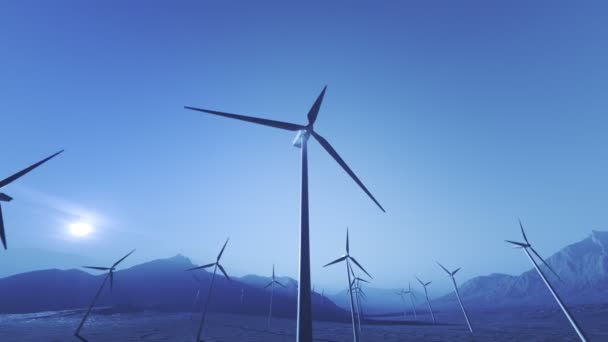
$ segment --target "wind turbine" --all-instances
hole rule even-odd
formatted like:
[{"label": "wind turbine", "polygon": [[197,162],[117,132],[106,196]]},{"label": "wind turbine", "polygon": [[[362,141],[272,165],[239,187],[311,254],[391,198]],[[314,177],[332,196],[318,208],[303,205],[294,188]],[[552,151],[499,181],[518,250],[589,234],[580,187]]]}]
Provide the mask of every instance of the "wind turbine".
[{"label": "wind turbine", "polygon": [[404,294],[409,294],[414,315],[414,319],[417,320],[417,315],[414,300],[415,296],[414,293],[411,288],[411,282],[408,282],[408,291],[404,291]]},{"label": "wind turbine", "polygon": [[96,294],[90,304],[84,316],[76,330],[74,334],[77,338],[83,341],[87,341],[84,337],[80,336],[80,331],[82,328],[103,289],[109,278],[110,284],[110,290],[113,291],[113,286],[114,272],[117,266],[136,250],[133,250],[127,254],[117,261],[110,267],[84,266],[82,267],[89,269],[104,271],[109,271],[103,281]]},{"label": "wind turbine", "polygon": [[[14,181],[23,176],[52,158],[63,152],[62,150],[30,166],[16,173],[11,176],[6,178],[0,182],[0,189],[10,184]],[[3,220],[1,202],[10,202],[13,198],[1,192],[0,193],[0,239],[2,243],[5,250],[7,249],[7,244],[5,230]]]},{"label": "wind turbine", "polygon": [[327,87],[325,86],[307,114],[308,121],[307,125],[303,125],[259,118],[186,106],[185,108],[210,114],[248,122],[290,131],[299,131],[292,145],[301,148],[301,190],[300,241],[298,303],[296,341],[301,342],[307,342],[312,341],[312,325],[310,261],[309,221],[308,174],[307,142],[310,136],[317,140],[320,144],[383,212],[385,211],[379,203],[326,139],[317,133],[314,129],[314,124],[317,118],[324,96]]},{"label": "wind turbine", "polygon": [[275,279],[275,272],[274,265],[273,263],[272,274],[272,280],[263,288],[266,288],[271,287],[270,306],[269,311],[269,315],[267,323],[267,329],[268,327],[269,329],[272,316],[273,294],[274,296],[274,285],[276,284],[284,288],[286,288],[283,284]]},{"label": "wind turbine", "polygon": [[525,242],[518,242],[507,240],[505,241],[516,246],[516,248],[521,248],[525,253],[533,265],[539,275],[551,293],[577,334],[581,341],[586,342],[587,338],[560,298],[537,263],[527,249],[530,249],[553,274],[560,280],[562,279],[557,274],[536,251],[529,242],[524,230],[524,229],[520,219],[519,221],[520,228]]},{"label": "wind turbine", "polygon": [[193,273],[191,273],[192,276],[194,280],[198,283],[198,287],[194,302],[193,303],[192,309],[191,311],[190,320],[192,320],[194,313],[196,309],[197,303],[199,302],[200,294],[202,286],[202,282],[200,278]]},{"label": "wind turbine", "polygon": [[471,333],[473,334],[473,330],[468,316],[459,293],[458,287],[456,283],[454,275],[461,269],[459,268],[458,268],[452,272],[448,271],[445,267],[438,262],[437,263],[448,275],[451,279],[454,287],[457,298],[461,308],[466,320],[466,322]]},{"label": "wind turbine", "polygon": [[359,342],[359,332],[356,326],[355,316],[355,312],[353,294],[351,286],[352,283],[351,278],[351,267],[350,263],[351,261],[358,267],[366,274],[371,278],[372,278],[370,274],[357,262],[355,258],[350,255],[349,248],[349,240],[348,229],[347,227],[346,240],[346,253],[337,259],[323,266],[326,267],[338,263],[345,261],[346,262],[349,291],[351,311],[351,317],[353,329],[354,342]]},{"label": "wind turbine", "polygon": [[420,283],[423,287],[424,289],[427,302],[432,318],[434,324],[436,324],[435,316],[434,315],[430,302],[428,295],[427,286],[431,284],[433,282],[431,281],[425,283],[417,277],[416,278]]},{"label": "wind turbine", "polygon": [[222,255],[229,240],[227,239],[217,257],[216,262],[192,268],[186,271],[192,271],[207,268],[213,266],[214,270],[206,299],[205,304],[203,308],[201,320],[197,334],[196,338],[196,342],[202,341],[201,338],[202,331],[204,324],[207,310],[210,300],[215,278],[218,267],[220,270],[228,280],[231,280],[223,267],[220,263],[220,260]]},{"label": "wind turbine", "polygon": [[350,271],[353,278],[351,283],[350,286],[351,290],[355,293],[355,297],[357,316],[359,331],[360,335],[361,333],[361,307],[360,294],[362,294],[363,293],[360,287],[360,282],[364,282],[368,283],[370,282],[366,280],[355,275],[355,274],[352,268],[350,268]]},{"label": "wind turbine", "polygon": [[405,289],[401,289],[401,291],[397,292],[396,291],[396,295],[400,296],[402,300],[403,308],[403,319],[406,320],[406,304],[405,297],[404,297],[408,292],[405,291]]}]

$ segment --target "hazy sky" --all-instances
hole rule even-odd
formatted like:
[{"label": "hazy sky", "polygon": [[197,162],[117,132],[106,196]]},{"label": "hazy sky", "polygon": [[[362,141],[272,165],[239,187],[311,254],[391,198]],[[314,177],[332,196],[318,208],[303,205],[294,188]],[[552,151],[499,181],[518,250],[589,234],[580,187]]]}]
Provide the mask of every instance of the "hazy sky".
[{"label": "hazy sky", "polygon": [[[351,251],[383,287],[403,286],[414,274],[448,287],[435,259],[452,268],[462,266],[461,279],[494,272],[518,273],[530,267],[525,257],[502,242],[505,238],[518,239],[517,217],[521,217],[539,251],[547,256],[569,243],[585,238],[592,229],[608,229],[608,142],[606,109],[608,80],[608,9],[601,1],[596,3],[508,1],[367,1],[268,2],[264,1],[157,1],[3,1],[0,5],[0,179],[64,147],[64,154],[3,190],[16,200],[3,206],[10,248],[43,248],[110,262],[136,247],[131,264],[181,253],[200,263],[213,260],[225,238],[231,236],[223,265],[234,275],[270,273],[273,262],[279,275],[298,276],[300,151],[292,146],[292,133],[187,111],[184,104],[305,124],[307,111],[324,85],[329,87],[316,125],[388,211],[384,215],[316,143],[310,145],[310,204],[313,284],[333,289],[346,284],[343,266],[320,268],[343,252],[346,225],[351,229]],[[69,236],[68,225],[82,219],[96,226],[94,233],[86,239]]]}]

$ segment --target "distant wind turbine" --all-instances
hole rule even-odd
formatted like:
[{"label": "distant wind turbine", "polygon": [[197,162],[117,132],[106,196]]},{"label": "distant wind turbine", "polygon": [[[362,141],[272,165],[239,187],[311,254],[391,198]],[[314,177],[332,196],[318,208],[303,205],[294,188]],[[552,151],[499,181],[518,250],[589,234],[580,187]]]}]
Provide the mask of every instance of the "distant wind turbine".
[{"label": "distant wind turbine", "polygon": [[346,240],[346,253],[337,259],[323,266],[326,267],[338,263],[345,261],[347,268],[347,272],[349,291],[351,311],[351,317],[353,329],[354,342],[359,342],[359,332],[356,326],[355,316],[355,312],[353,294],[351,286],[352,282],[351,277],[351,261],[360,269],[367,275],[372,278],[370,274],[357,262],[355,258],[350,255],[349,246],[349,240],[348,229],[347,227]]},{"label": "distant wind turbine", "polygon": [[427,302],[432,318],[434,324],[436,324],[435,316],[434,315],[430,302],[428,295],[427,286],[431,284],[433,282],[431,281],[425,283],[417,277],[416,278],[423,287],[424,289]]},{"label": "distant wind turbine", "polygon": [[400,296],[402,300],[403,308],[403,319],[406,320],[406,305],[405,296],[408,292],[405,291],[405,289],[401,289],[401,291],[397,292],[396,291],[396,295]]},{"label": "distant wind turbine", "polygon": [[411,282],[408,282],[408,291],[405,291],[404,294],[409,294],[414,315],[414,319],[417,320],[417,315],[414,300],[415,296],[414,293],[411,288]]},{"label": "distant wind turbine", "polygon": [[454,277],[456,273],[461,269],[459,268],[458,268],[452,272],[448,271],[445,267],[438,262],[437,263],[448,275],[451,278],[457,298],[463,313],[465,317],[466,322],[471,333],[473,333],[473,331],[469,318],[462,301],[461,297],[459,293],[458,287]]},{"label": "distant wind turbine", "polygon": [[269,316],[267,322],[267,328],[270,328],[270,325],[272,317],[273,295],[274,295],[274,285],[276,284],[284,288],[286,288],[283,284],[275,279],[275,270],[274,265],[273,263],[272,274],[272,280],[264,287],[266,288],[270,287],[271,289],[270,303],[269,312]]},{"label": "distant wind turbine", "polygon": [[103,289],[109,278],[110,284],[110,290],[113,291],[113,286],[114,272],[117,266],[136,250],[133,250],[127,254],[117,261],[110,267],[84,266],[84,268],[102,271],[109,271],[103,281],[96,294],[90,304],[84,316],[76,330],[74,334],[77,338],[83,341],[87,341],[84,337],[80,336],[80,331],[82,328]]},{"label": "distant wind turbine", "polygon": [[[0,189],[10,184],[14,181],[23,176],[52,158],[63,152],[62,150],[32,165],[1,181],[0,182]],[[0,192],[0,239],[2,243],[5,250],[7,249],[7,245],[5,229],[3,221],[1,202],[10,202],[13,198],[6,194]]]},{"label": "distant wind turbine", "polygon": [[312,331],[311,281],[310,271],[309,213],[307,141],[311,135],[332,157],[369,197],[384,213],[385,210],[325,138],[318,134],[314,129],[314,124],[317,118],[327,87],[324,87],[307,114],[308,121],[307,125],[302,125],[223,112],[186,106],[185,108],[210,114],[248,122],[290,131],[299,131],[293,143],[296,147],[301,148],[301,188],[300,233],[300,246],[298,302],[296,341],[301,342],[309,342],[313,340]]},{"label": "distant wind turbine", "polygon": [[524,230],[523,225],[520,219],[519,224],[525,242],[518,242],[507,240],[505,241],[516,246],[516,248],[521,248],[525,253],[533,265],[539,275],[551,293],[577,334],[581,341],[586,342],[587,340],[585,335],[562,301],[533,257],[528,250],[529,248],[547,268],[561,281],[561,278],[557,274],[536,251],[529,242]]},{"label": "distant wind turbine", "polygon": [[193,304],[190,317],[190,320],[192,320],[195,310],[196,312],[196,307],[198,303],[200,298],[200,294],[202,287],[202,282],[200,278],[193,273],[191,273],[194,280],[197,282],[198,286],[197,290]]},{"label": "distant wind turbine", "polygon": [[355,275],[353,268],[350,268],[351,274],[353,278],[351,282],[350,288],[355,294],[355,299],[359,332],[361,335],[361,315],[362,311],[360,297],[361,294],[364,294],[360,287],[360,282],[364,282],[368,283],[370,282],[366,280]]},{"label": "distant wind turbine", "polygon": [[227,239],[216,259],[216,262],[192,268],[186,271],[192,271],[207,268],[213,266],[214,268],[211,281],[205,303],[203,309],[201,319],[196,338],[196,342],[202,341],[201,336],[205,320],[206,314],[211,297],[212,291],[218,267],[220,270],[228,280],[231,280],[223,267],[220,263],[220,260],[223,253],[229,240]]}]

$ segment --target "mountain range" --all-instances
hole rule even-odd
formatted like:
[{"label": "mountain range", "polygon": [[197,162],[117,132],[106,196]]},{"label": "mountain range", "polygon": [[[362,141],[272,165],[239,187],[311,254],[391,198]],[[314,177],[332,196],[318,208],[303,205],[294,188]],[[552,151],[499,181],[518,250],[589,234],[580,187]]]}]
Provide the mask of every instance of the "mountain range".
[{"label": "mountain range", "polygon": [[[115,272],[115,284],[113,292],[106,291],[99,301],[98,306],[111,307],[115,310],[141,310],[186,311],[192,310],[194,298],[199,287],[204,298],[212,275],[204,270],[197,273],[201,283],[199,283],[185,270],[194,266],[188,258],[178,255],[168,259],[160,259]],[[49,269],[18,274],[0,279],[0,313],[15,313],[75,309],[86,307],[100,284],[104,275],[94,275],[78,270],[65,270]],[[599,304],[608,302],[608,232],[594,231],[585,239],[567,246],[545,260],[560,275],[561,281],[547,271],[547,275],[567,304]],[[519,275],[495,274],[476,277],[459,284],[464,303],[471,308],[494,308],[520,306],[539,306],[554,305],[553,299],[533,268]],[[230,281],[222,276],[217,278],[210,307],[211,311],[250,314],[267,314],[269,299],[269,290],[263,288],[271,279],[252,274]],[[316,319],[348,320],[349,300],[347,291],[343,290],[332,296],[323,296],[313,292],[313,313]],[[398,289],[382,289],[364,286],[368,299],[362,303],[367,313],[397,312],[403,309],[403,303],[396,293]],[[298,282],[288,277],[280,277],[278,279],[286,288],[275,287],[273,312],[278,316],[294,317],[296,313]],[[432,301],[433,306],[441,310],[457,309],[456,299],[453,292]],[[415,289],[417,306],[425,306],[423,293]],[[406,304],[409,311],[409,297]]]},{"label": "mountain range", "polygon": [[[151,310],[166,311],[192,311],[197,290],[201,289],[201,298],[205,298],[212,274],[204,270],[197,272],[198,282],[186,269],[195,267],[188,258],[178,255],[168,259],[160,259],[114,272],[114,287],[111,293],[108,286],[97,303],[97,307],[111,307],[113,311]],[[106,275],[92,275],[80,270],[64,270],[50,269],[19,274],[0,279],[0,313],[19,313],[79,309],[87,306]],[[213,295],[209,307],[210,311],[264,315],[268,313],[270,291],[263,288],[271,278],[248,276],[229,280],[222,276],[216,276]],[[287,288],[275,288],[273,304],[273,315],[285,317],[294,317],[296,313],[297,298],[296,294],[297,284],[294,280],[287,278],[278,278]],[[346,320],[347,313],[325,297],[315,294],[313,298],[313,316],[317,319]]]}]

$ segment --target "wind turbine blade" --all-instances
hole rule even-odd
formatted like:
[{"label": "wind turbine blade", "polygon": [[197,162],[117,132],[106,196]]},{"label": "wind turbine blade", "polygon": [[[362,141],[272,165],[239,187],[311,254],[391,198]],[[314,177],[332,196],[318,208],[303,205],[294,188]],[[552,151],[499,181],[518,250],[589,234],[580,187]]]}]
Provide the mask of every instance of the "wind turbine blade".
[{"label": "wind turbine blade", "polygon": [[219,264],[217,265],[220,270],[228,280],[232,280],[227,274],[222,265]]},{"label": "wind turbine blade", "polygon": [[281,283],[282,282],[276,281],[275,282],[275,283],[284,288],[286,288],[286,286]]},{"label": "wind turbine blade", "polygon": [[307,128],[305,126],[301,125],[278,121],[260,118],[241,115],[222,112],[204,109],[186,106],[184,108],[224,117],[235,119],[239,120],[258,124],[282,129],[292,131],[296,131]]},{"label": "wind turbine blade", "polygon": [[110,270],[112,268],[107,267],[103,267],[87,266],[81,266],[84,268],[97,270],[104,271]]},{"label": "wind turbine blade", "polygon": [[348,228],[347,226],[346,239],[346,253],[348,256],[349,252],[349,233]]},{"label": "wind turbine blade", "polygon": [[361,188],[374,202],[383,212],[385,212],[384,208],[380,204],[350,168],[338,154],[328,141],[314,131],[310,131],[312,135],[322,146],[350,176]]},{"label": "wind turbine blade", "polygon": [[416,278],[423,287],[425,286],[424,282],[417,277]]},{"label": "wind turbine blade", "polygon": [[505,242],[518,246],[522,248],[525,248],[529,246],[530,245],[522,243],[509,240],[505,240]]},{"label": "wind turbine blade", "polygon": [[445,267],[438,262],[436,263],[449,275],[451,274]]},{"label": "wind turbine blade", "polygon": [[264,288],[265,289],[272,285],[273,284],[272,280],[271,282],[267,284]]},{"label": "wind turbine blade", "polygon": [[208,264],[201,266],[196,267],[185,270],[187,271],[191,271],[201,269],[207,268],[215,265],[217,263],[211,263],[209,264]]},{"label": "wind turbine blade", "polygon": [[273,263],[272,272],[272,279],[274,282],[275,276],[275,270],[274,265]]},{"label": "wind turbine blade", "polygon": [[311,108],[310,109],[307,116],[308,118],[309,125],[313,125],[315,122],[317,118],[320,107],[322,103],[327,86],[324,86],[323,90],[322,91]]},{"label": "wind turbine blade", "polygon": [[424,284],[425,287],[431,284],[433,282],[431,281],[428,282]]},{"label": "wind turbine blade", "polygon": [[370,283],[370,282],[362,278],[358,277],[356,277],[356,281],[357,280],[361,282]]},{"label": "wind turbine blade", "polygon": [[135,251],[135,249],[133,250],[123,257],[113,264],[112,268],[116,267],[117,265],[123,261]]},{"label": "wind turbine blade", "polygon": [[350,256],[349,255],[350,260],[352,260],[356,265],[357,266],[366,274],[371,278],[373,279],[373,277],[358,263],[356,259]]},{"label": "wind turbine blade", "polygon": [[519,223],[522,234],[526,243],[529,244],[529,242],[525,233],[522,222],[521,223],[521,219],[519,219]]},{"label": "wind turbine blade", "polygon": [[458,268],[452,272],[451,275],[452,276],[453,276],[462,268]]},{"label": "wind turbine blade", "polygon": [[3,220],[2,210],[1,203],[0,205],[0,238],[2,241],[3,246],[6,251],[7,247],[7,243],[6,241],[5,230]]},{"label": "wind turbine blade", "polygon": [[563,282],[563,280],[559,276],[537,252],[533,247],[530,247],[530,248],[534,254],[538,257],[543,264],[555,275],[557,279]]},{"label": "wind turbine blade", "polygon": [[32,165],[3,180],[1,181],[0,182],[0,188],[1,188],[11,183],[24,175],[28,173],[42,164],[58,155],[59,154],[63,152],[63,150],[60,151]]},{"label": "wind turbine blade", "polygon": [[344,261],[347,257],[348,256],[343,256],[323,266],[324,267],[325,267]]},{"label": "wind turbine blade", "polygon": [[218,253],[217,261],[219,262],[222,255],[224,251],[229,240],[229,237],[224,244],[219,254]]}]

